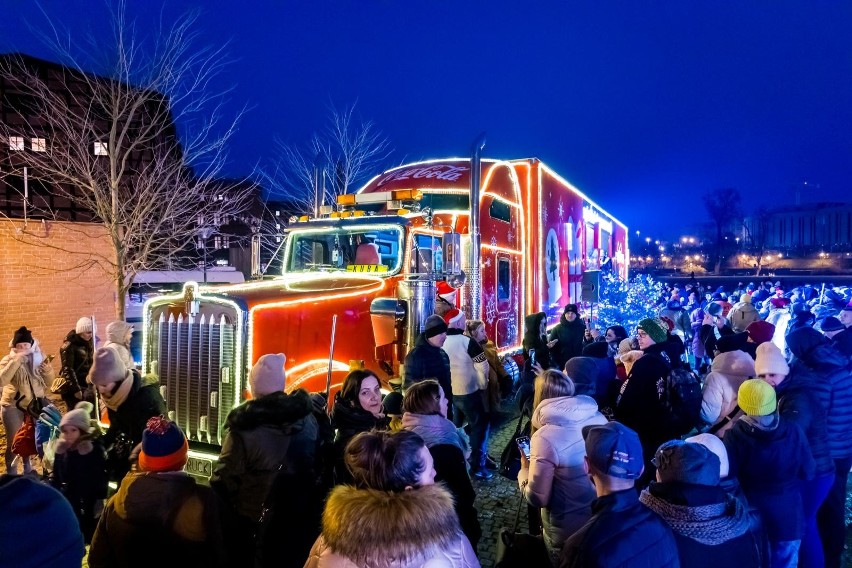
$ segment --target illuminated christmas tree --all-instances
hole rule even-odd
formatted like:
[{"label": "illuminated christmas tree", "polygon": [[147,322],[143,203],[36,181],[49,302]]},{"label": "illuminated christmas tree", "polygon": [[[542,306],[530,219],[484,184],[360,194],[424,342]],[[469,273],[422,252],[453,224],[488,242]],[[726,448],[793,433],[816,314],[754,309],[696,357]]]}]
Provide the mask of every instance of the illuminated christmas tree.
[{"label": "illuminated christmas tree", "polygon": [[601,280],[600,301],[594,308],[597,328],[603,330],[612,325],[623,325],[628,332],[632,334],[641,319],[655,316],[657,312],[655,305],[662,292],[662,283],[656,281],[649,275],[638,275],[629,280],[621,280],[609,274],[603,276]]}]

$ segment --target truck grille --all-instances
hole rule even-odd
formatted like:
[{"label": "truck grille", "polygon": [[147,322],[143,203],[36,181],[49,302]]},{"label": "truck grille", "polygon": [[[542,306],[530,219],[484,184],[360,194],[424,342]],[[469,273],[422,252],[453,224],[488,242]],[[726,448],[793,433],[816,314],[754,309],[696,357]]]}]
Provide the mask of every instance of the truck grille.
[{"label": "truck grille", "polygon": [[149,348],[156,362],[152,367],[157,373],[170,418],[178,424],[191,442],[197,442],[220,445],[224,436],[223,428],[228,412],[240,400],[234,375],[236,351],[236,325],[234,317],[229,318],[220,311],[217,315],[202,314],[199,318],[187,317],[164,311],[160,314],[158,323],[152,326]]}]

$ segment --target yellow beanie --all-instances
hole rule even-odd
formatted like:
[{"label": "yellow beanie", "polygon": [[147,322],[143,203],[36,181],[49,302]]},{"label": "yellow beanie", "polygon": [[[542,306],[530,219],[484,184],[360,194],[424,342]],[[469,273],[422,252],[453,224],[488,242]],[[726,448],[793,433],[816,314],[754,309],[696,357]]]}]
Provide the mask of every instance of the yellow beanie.
[{"label": "yellow beanie", "polygon": [[766,382],[760,379],[750,379],[743,382],[739,388],[738,393],[738,405],[747,415],[754,416],[764,416],[770,414],[776,410],[776,394],[774,388]]}]

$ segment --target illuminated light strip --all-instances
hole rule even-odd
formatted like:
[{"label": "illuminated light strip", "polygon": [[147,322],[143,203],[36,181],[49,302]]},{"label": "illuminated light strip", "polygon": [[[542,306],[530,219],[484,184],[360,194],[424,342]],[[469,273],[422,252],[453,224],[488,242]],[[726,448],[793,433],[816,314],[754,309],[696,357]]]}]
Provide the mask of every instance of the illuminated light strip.
[{"label": "illuminated light strip", "polygon": [[518,256],[523,256],[523,252],[515,249],[511,249],[488,244],[483,244],[481,248]]},{"label": "illuminated light strip", "polygon": [[333,272],[319,273],[290,273],[277,277],[273,280],[258,282],[252,282],[218,287],[214,288],[210,287],[202,290],[211,293],[220,293],[256,291],[271,289],[279,289],[283,287],[286,291],[301,292],[305,291],[291,287],[295,285],[318,281],[334,279],[339,279],[358,281],[375,282],[380,281],[382,277],[366,273],[353,273],[342,270]]},{"label": "illuminated light strip", "polygon": [[147,299],[143,305],[143,323],[142,368],[147,374],[149,361],[147,361],[148,348],[147,344],[151,329],[150,312],[154,304],[160,305],[174,301],[183,301],[187,287],[195,287],[194,299],[207,302],[228,306],[234,309],[236,314],[235,321],[236,327],[235,346],[235,367],[237,380],[235,401],[238,406],[244,387],[242,381],[245,369],[243,368],[242,351],[239,346],[244,334],[242,315],[244,311],[237,303],[231,300],[210,296],[203,296],[197,282],[189,281],[183,285],[183,291],[179,294],[159,296]]},{"label": "illuminated light strip", "polygon": [[[545,249],[542,247],[543,241],[543,223],[541,218],[543,186],[542,182],[543,177],[541,163],[539,161],[537,171],[538,175],[537,186],[537,190],[538,206],[536,210],[538,217],[537,221],[538,229],[538,239],[537,243],[538,249],[538,276],[537,281],[541,282],[541,277],[546,276],[544,266]],[[541,302],[543,289],[539,289],[536,297],[536,301]],[[544,311],[534,307],[533,309],[537,311]]]},{"label": "illuminated light strip", "polygon": [[627,231],[627,226],[625,225],[581,191],[568,181],[542,162],[539,162],[540,166],[546,169],[549,174],[553,176],[566,185],[588,202],[596,207],[599,211],[608,216],[611,220],[619,225]]},{"label": "illuminated light strip", "polygon": [[[284,368],[287,376],[286,385],[288,392],[300,387],[301,384],[318,375],[327,374],[328,370],[328,359],[315,359],[300,364],[288,369]],[[336,360],[332,360],[332,371],[347,372],[350,370],[349,364]],[[299,378],[291,383],[290,379],[290,375],[299,375]]]},{"label": "illuminated light strip", "polygon": [[[255,313],[263,310],[308,303],[316,303],[322,301],[357,296],[362,296],[374,292],[380,291],[386,287],[386,280],[377,277],[376,285],[366,288],[360,288],[354,291],[299,298],[254,306],[249,311],[249,323],[253,322]],[[247,341],[248,357],[249,361],[253,360],[253,335],[254,325],[249,325]]]},{"label": "illuminated light strip", "polygon": [[483,192],[483,197],[492,197],[494,200],[499,201],[509,206],[514,208],[521,209],[520,203],[513,202],[503,197],[498,194],[491,192]]},{"label": "illuminated light strip", "polygon": [[[462,162],[469,163],[470,161],[469,157],[450,157],[446,158],[440,158],[424,160],[416,162],[408,163],[386,170],[376,175],[365,183],[362,187],[354,193],[361,193],[375,181],[380,178],[394,171],[417,166],[444,162],[448,165],[456,165],[451,163]],[[492,163],[498,160],[491,158],[484,158],[480,160],[483,163]]]}]

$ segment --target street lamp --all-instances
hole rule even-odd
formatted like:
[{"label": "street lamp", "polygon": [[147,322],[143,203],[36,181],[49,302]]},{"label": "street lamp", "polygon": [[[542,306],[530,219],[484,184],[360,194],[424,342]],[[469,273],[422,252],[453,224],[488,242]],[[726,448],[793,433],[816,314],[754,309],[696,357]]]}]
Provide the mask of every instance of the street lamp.
[{"label": "street lamp", "polygon": [[215,228],[204,223],[204,215],[198,215],[198,227],[197,232],[198,238],[196,247],[202,249],[203,253],[203,263],[202,267],[203,273],[203,283],[207,284],[207,241],[211,235],[215,233]]}]

